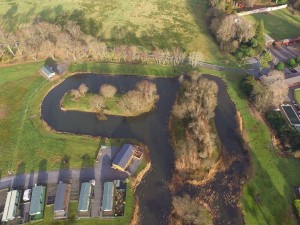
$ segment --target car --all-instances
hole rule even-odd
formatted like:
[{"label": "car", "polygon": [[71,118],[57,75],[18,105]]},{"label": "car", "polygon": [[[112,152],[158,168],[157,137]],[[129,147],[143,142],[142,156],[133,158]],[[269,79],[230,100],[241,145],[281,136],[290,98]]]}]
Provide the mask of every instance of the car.
[{"label": "car", "polygon": [[31,197],[31,189],[26,189],[24,192],[23,197],[23,201],[26,202],[30,201]]}]

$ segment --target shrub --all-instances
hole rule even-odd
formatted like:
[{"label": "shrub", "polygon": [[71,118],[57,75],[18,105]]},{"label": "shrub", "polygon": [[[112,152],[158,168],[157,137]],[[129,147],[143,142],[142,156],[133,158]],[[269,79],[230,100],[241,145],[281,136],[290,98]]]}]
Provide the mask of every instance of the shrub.
[{"label": "shrub", "polygon": [[279,70],[283,70],[285,67],[284,62],[280,62],[276,65],[276,69]]},{"label": "shrub", "polygon": [[294,66],[296,63],[294,59],[290,59],[288,62],[289,66]]},{"label": "shrub", "polygon": [[79,86],[78,90],[80,93],[80,94],[84,96],[88,91],[90,89],[83,83]]},{"label": "shrub", "polygon": [[296,57],[296,62],[299,63],[300,63],[300,56]]},{"label": "shrub", "polygon": [[270,124],[276,135],[281,141],[284,145],[285,146],[289,146],[292,151],[298,150],[300,147],[300,133],[293,128],[287,121],[284,117],[281,112],[278,112],[270,111],[266,113],[266,118],[267,120]]},{"label": "shrub", "polygon": [[294,202],[294,204],[296,211],[298,217],[300,218],[300,200],[298,199],[297,198]]},{"label": "shrub", "polygon": [[104,95],[102,96],[106,98],[110,98],[114,97],[117,91],[116,87],[113,86],[108,84],[105,84],[101,86],[99,91],[101,95]]}]

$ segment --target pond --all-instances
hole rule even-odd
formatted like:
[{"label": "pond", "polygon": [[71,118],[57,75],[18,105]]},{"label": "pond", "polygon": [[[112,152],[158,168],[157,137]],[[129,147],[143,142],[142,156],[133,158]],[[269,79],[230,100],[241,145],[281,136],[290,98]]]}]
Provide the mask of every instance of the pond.
[{"label": "pond", "polygon": [[[142,183],[137,187],[137,196],[139,200],[140,210],[142,219],[141,224],[146,225],[167,224],[169,215],[171,210],[171,197],[167,185],[172,175],[174,157],[169,138],[168,123],[172,107],[176,97],[179,85],[177,78],[153,78],[138,76],[115,76],[87,74],[83,75],[77,74],[66,79],[60,84],[50,91],[44,99],[42,105],[42,117],[55,131],[72,133],[76,134],[117,138],[133,138],[145,143],[149,149],[149,154],[152,164],[152,169],[144,178]],[[238,198],[234,199],[233,203],[228,205],[224,197],[224,192],[230,192],[234,191],[240,194],[241,190],[240,183],[244,178],[249,164],[247,152],[242,147],[239,137],[235,132],[237,125],[235,119],[235,109],[227,94],[224,82],[220,79],[212,76],[207,76],[207,78],[215,80],[219,86],[218,103],[215,120],[217,129],[225,151],[236,159],[227,170],[217,174],[214,180],[208,184],[202,187],[188,187],[187,190],[194,195],[199,195],[213,207],[218,207],[215,223],[220,224],[221,218],[225,218],[224,222],[231,222],[231,224],[239,224],[243,223],[241,211],[236,207]],[[89,91],[96,93],[101,85],[107,83],[115,86],[122,93],[132,90],[138,81],[149,79],[157,85],[158,93],[160,97],[154,110],[137,117],[131,117],[108,116],[108,119],[104,121],[99,121],[94,113],[71,111],[62,111],[60,107],[60,101],[65,94],[72,89],[78,88],[81,83],[85,83],[89,87]],[[226,185],[233,181],[225,179],[227,175],[233,175],[236,183],[235,189],[229,190]],[[218,197],[218,201],[211,201],[204,196],[211,193],[215,193]]]}]

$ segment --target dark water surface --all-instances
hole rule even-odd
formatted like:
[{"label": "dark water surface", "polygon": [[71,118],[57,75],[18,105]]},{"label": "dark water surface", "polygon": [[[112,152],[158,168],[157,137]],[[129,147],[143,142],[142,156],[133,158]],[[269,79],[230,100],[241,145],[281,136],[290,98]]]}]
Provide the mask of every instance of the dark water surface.
[{"label": "dark water surface", "polygon": [[[42,104],[42,117],[55,131],[115,138],[133,138],[145,143],[149,148],[152,165],[152,170],[144,177],[144,181],[137,187],[137,195],[139,200],[142,219],[141,224],[146,225],[150,225],[167,224],[167,217],[170,213],[171,207],[171,197],[167,187],[167,183],[171,178],[174,159],[172,148],[169,141],[168,122],[172,106],[175,100],[179,85],[177,78],[158,78],[152,79],[147,77],[133,76],[82,75],[79,74],[68,78],[48,93]],[[235,108],[228,96],[226,90],[224,83],[218,78],[211,76],[206,77],[215,80],[219,86],[218,103],[215,120],[217,129],[225,151],[231,156],[237,158],[226,171],[218,173],[213,181],[204,186],[198,187],[188,187],[188,191],[195,196],[201,196],[213,208],[217,208],[215,222],[217,224],[243,224],[242,214],[236,205],[238,198],[229,205],[224,196],[233,192],[238,194],[241,192],[240,183],[242,179],[245,179],[247,169],[249,164],[247,152],[242,148],[238,136],[235,132],[237,125],[235,119]],[[60,102],[65,93],[72,89],[78,88],[81,83],[85,83],[91,92],[98,92],[100,86],[105,83],[111,84],[117,87],[119,92],[126,92],[134,88],[138,81],[149,79],[156,84],[160,97],[155,110],[137,117],[129,118],[117,116],[109,116],[106,121],[99,121],[94,113],[71,111],[61,111],[60,106]],[[213,201],[207,198],[213,194],[218,197]],[[233,181],[237,185],[227,185]]]}]

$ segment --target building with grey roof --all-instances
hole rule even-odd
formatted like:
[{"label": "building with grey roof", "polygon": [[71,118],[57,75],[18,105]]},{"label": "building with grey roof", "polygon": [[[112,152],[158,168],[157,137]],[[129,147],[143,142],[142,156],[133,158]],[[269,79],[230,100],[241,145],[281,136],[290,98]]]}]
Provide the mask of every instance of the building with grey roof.
[{"label": "building with grey roof", "polygon": [[51,77],[55,76],[55,72],[52,70],[53,69],[47,66],[43,66],[41,69],[41,72],[48,78],[53,78]]},{"label": "building with grey roof", "polygon": [[134,155],[134,153],[136,149],[136,147],[130,144],[124,144],[120,150],[120,151],[115,158],[112,164],[112,168],[117,169],[123,171],[127,168],[131,161]]},{"label": "building with grey roof", "polygon": [[103,195],[102,202],[102,211],[109,212],[113,211],[113,206],[114,188],[114,183],[112,182],[105,182],[104,185]]},{"label": "building with grey roof", "polygon": [[78,209],[78,213],[87,212],[89,211],[89,207],[91,194],[91,189],[92,185],[91,182],[85,182],[81,184],[80,196],[79,198]]},{"label": "building with grey roof", "polygon": [[31,200],[29,214],[30,215],[32,216],[37,215],[43,214],[44,209],[45,193],[45,187],[41,186],[37,186],[33,187]]},{"label": "building with grey roof", "polygon": [[67,213],[68,209],[70,194],[70,184],[64,183],[61,181],[60,181],[57,187],[57,188],[54,205],[54,217],[58,218],[62,218],[67,217]]}]

